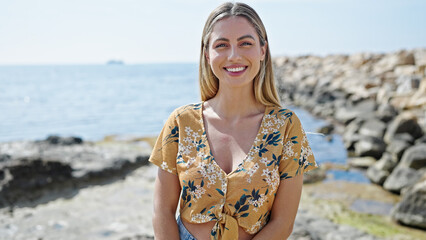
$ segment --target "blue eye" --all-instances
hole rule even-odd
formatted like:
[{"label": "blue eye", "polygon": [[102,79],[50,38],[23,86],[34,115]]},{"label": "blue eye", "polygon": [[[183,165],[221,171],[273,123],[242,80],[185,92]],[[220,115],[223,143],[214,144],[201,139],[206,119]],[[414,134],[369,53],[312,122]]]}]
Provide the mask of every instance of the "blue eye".
[{"label": "blue eye", "polygon": [[222,44],[219,44],[214,47],[216,48],[225,47],[226,46],[223,42]]},{"label": "blue eye", "polygon": [[244,42],[240,45],[245,46],[249,46],[253,44],[249,42],[248,42]]}]

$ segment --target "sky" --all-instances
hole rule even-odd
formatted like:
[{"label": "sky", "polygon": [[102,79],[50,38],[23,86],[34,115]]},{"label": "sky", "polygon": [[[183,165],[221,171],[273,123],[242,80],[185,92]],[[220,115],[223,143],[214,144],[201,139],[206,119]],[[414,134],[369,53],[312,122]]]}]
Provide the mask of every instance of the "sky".
[{"label": "sky", "polygon": [[[198,62],[202,29],[209,13],[224,1],[210,0],[110,0],[0,0],[0,65],[85,64],[102,64],[112,59],[118,59],[130,64],[151,63]],[[421,0],[249,0],[243,1],[255,9],[262,19],[267,30],[272,56],[293,56],[311,54],[324,56],[330,54],[350,54],[358,52],[393,52],[403,49],[426,48],[426,1]]]}]

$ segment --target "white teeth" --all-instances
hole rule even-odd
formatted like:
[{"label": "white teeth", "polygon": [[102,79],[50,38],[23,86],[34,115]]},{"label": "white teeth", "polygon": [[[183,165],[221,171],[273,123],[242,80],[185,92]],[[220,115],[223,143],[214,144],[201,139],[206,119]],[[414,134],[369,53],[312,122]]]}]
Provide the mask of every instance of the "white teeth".
[{"label": "white teeth", "polygon": [[242,71],[246,68],[244,67],[240,67],[236,68],[226,68],[227,71],[232,72],[237,72]]}]

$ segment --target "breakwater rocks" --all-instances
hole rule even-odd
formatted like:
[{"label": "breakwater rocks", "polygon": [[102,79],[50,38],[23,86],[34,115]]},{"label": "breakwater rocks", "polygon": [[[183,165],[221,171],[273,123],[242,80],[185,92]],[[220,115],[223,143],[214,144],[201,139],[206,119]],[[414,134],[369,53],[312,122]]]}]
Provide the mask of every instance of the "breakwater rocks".
[{"label": "breakwater rocks", "polygon": [[149,150],[143,150],[142,146],[130,143],[118,144],[84,142],[80,137],[65,137],[52,136],[42,141],[24,141],[0,143],[0,207],[29,206],[35,205],[46,201],[50,201],[63,196],[67,190],[80,188],[94,184],[102,184],[125,175],[129,172],[143,165],[148,164]]},{"label": "breakwater rocks", "polygon": [[351,166],[367,168],[367,176],[373,183],[383,186],[386,190],[398,194],[402,194],[402,200],[392,211],[393,219],[403,224],[418,228],[426,229],[426,170],[426,49],[414,49],[385,54],[363,53],[348,55],[282,57],[274,59],[274,66],[281,97],[286,104],[301,106],[315,115],[329,120],[337,127],[336,131],[341,134],[350,157],[348,161]]}]

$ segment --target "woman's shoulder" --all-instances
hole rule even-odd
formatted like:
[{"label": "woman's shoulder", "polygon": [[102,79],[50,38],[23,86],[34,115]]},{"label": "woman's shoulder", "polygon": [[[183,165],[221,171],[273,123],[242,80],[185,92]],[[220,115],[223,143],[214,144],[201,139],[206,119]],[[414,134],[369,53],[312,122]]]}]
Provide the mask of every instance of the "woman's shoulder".
[{"label": "woman's shoulder", "polygon": [[198,118],[199,118],[200,112],[202,108],[202,102],[198,102],[200,103],[192,103],[181,106],[178,107],[174,109],[171,115],[175,118],[179,120]]},{"label": "woman's shoulder", "polygon": [[271,117],[275,117],[279,119],[285,120],[293,118],[297,118],[297,116],[295,112],[289,108],[281,106],[274,105],[268,107],[268,111],[267,114]]}]

